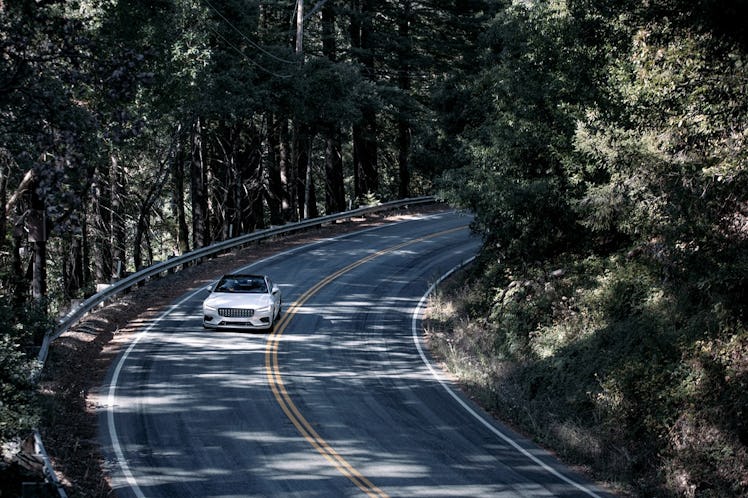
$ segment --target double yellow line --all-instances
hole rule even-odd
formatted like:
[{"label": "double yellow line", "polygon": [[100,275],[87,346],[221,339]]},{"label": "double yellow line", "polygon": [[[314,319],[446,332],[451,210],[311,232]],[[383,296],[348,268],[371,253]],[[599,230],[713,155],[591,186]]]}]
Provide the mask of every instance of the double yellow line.
[{"label": "double yellow line", "polygon": [[280,407],[301,435],[340,472],[350,480],[360,489],[369,496],[384,498],[389,496],[358,471],[320,436],[302,414],[293,402],[285,387],[281,374],[278,357],[280,338],[293,317],[307,301],[324,287],[342,275],[380,256],[422,241],[464,229],[466,227],[457,227],[409,241],[384,249],[361,259],[339,270],[323,279],[307,291],[295,302],[290,306],[267,339],[265,355],[266,375],[272,391]]}]

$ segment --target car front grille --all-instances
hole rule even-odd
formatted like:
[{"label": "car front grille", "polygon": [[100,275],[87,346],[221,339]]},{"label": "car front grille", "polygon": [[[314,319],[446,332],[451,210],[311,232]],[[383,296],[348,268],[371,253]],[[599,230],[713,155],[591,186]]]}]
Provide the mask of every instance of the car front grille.
[{"label": "car front grille", "polygon": [[236,318],[244,318],[251,317],[255,314],[253,309],[229,308],[219,308],[218,311],[219,315],[223,317]]}]

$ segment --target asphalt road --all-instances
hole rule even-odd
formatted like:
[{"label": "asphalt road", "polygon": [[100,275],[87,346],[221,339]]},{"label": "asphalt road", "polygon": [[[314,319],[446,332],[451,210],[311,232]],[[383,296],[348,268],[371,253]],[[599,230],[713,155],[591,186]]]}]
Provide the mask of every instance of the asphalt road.
[{"label": "asphalt road", "polygon": [[144,323],[129,346],[114,363],[101,393],[106,403],[100,415],[102,445],[118,497],[185,497],[490,496],[606,496],[583,478],[558,464],[551,456],[489,418],[461,395],[430,361],[418,337],[418,313],[425,293],[442,275],[473,257],[481,244],[467,229],[470,217],[449,212],[356,233],[299,248],[236,270],[269,274],[283,291],[283,316],[272,333],[203,330],[200,306],[208,291],[187,294],[152,322]]}]

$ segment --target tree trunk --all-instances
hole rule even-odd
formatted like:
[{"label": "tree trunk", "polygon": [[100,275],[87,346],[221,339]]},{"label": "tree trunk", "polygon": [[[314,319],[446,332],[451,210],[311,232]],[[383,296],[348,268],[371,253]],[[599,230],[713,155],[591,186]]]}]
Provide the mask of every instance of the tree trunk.
[{"label": "tree trunk", "polygon": [[279,160],[282,190],[282,205],[285,221],[295,220],[296,206],[296,194],[295,196],[296,181],[293,157],[293,148],[290,142],[289,124],[286,119],[282,119],[279,129],[279,140],[280,150]]},{"label": "tree trunk", "polygon": [[359,199],[368,194],[374,194],[378,192],[379,184],[377,162],[377,127],[376,114],[373,109],[364,109],[362,112],[362,123],[353,127],[353,141],[354,151],[353,156],[354,166],[356,173],[355,197]]},{"label": "tree trunk", "polygon": [[268,205],[271,225],[280,225],[284,222],[282,210],[283,208],[283,186],[281,178],[281,147],[279,137],[280,127],[270,112],[266,117],[267,121],[266,144],[267,153],[266,154],[265,166],[268,173],[268,183],[265,189],[266,193],[265,197]]},{"label": "tree trunk", "polygon": [[112,260],[112,279],[116,280],[122,277],[121,273],[126,264],[126,250],[125,248],[127,240],[125,226],[125,221],[123,217],[124,209],[124,200],[126,196],[125,177],[124,171],[116,156],[112,154],[110,169],[111,200],[112,212],[111,221],[112,225],[111,234]]},{"label": "tree trunk", "polygon": [[69,300],[76,297],[85,284],[85,278],[83,266],[83,245],[81,237],[77,235],[72,235],[67,242],[66,246],[63,250],[68,256],[62,265],[63,275],[63,285],[64,297]]},{"label": "tree trunk", "polygon": [[28,281],[25,277],[23,267],[23,259],[21,255],[21,248],[25,240],[23,229],[14,229],[11,262],[10,293],[12,297],[12,301],[16,309],[21,309],[26,302],[28,291]]},{"label": "tree trunk", "polygon": [[[329,126],[324,132],[325,146],[325,206],[326,214],[330,214],[343,211],[345,207],[345,198],[344,177],[342,157],[342,149],[339,124]],[[322,8],[322,47],[323,55],[333,62],[337,60],[337,52],[335,30],[336,15],[333,2],[326,2]]]},{"label": "tree trunk", "polygon": [[398,191],[399,198],[403,199],[410,197],[410,177],[409,158],[411,143],[411,130],[409,121],[402,118],[398,120],[398,170],[399,174]]},{"label": "tree trunk", "polygon": [[237,227],[238,220],[236,200],[237,196],[236,189],[239,182],[236,163],[236,144],[233,136],[236,125],[222,125],[211,136],[211,140],[206,143],[210,146],[210,153],[206,154],[209,173],[213,175],[215,182],[210,184],[217,188],[208,188],[210,198],[209,209],[215,240],[225,240],[234,235]]},{"label": "tree trunk", "polygon": [[[410,25],[412,13],[410,0],[403,0],[401,4],[402,12],[398,20],[398,35],[399,39],[398,62],[398,85],[404,95],[409,95],[411,87],[410,60],[412,56],[412,50],[410,36]],[[400,199],[409,197],[410,191],[409,185],[410,181],[409,160],[411,141],[411,129],[408,110],[404,103],[398,114],[398,137],[397,141],[398,153],[398,169],[399,173],[398,194]]]},{"label": "tree trunk", "polygon": [[249,177],[245,180],[247,197],[245,221],[245,231],[252,231],[256,229],[265,227],[265,220],[263,202],[263,182],[264,174],[261,148],[262,140],[260,133],[254,121],[250,122],[251,138],[248,143],[249,149],[246,151]]},{"label": "tree trunk", "polygon": [[[143,245],[143,241],[148,229],[148,221],[147,216],[144,215],[143,211],[143,207],[141,207],[141,211],[137,221],[135,233],[133,239],[133,259],[136,272],[140,270],[144,267],[142,253]],[[141,206],[145,201],[141,200]]]},{"label": "tree trunk", "polygon": [[342,149],[339,129],[336,127],[331,130],[326,142],[325,165],[325,175],[326,181],[325,198],[326,214],[331,214],[343,211],[345,210],[345,193],[344,176],[342,156]]},{"label": "tree trunk", "polygon": [[0,208],[3,211],[0,211],[0,253],[5,252],[7,241],[6,237],[9,212],[9,206],[7,206],[7,198],[8,178],[13,160],[12,156],[4,149],[0,148]]},{"label": "tree trunk", "polygon": [[40,300],[46,296],[47,290],[47,269],[46,265],[47,251],[47,236],[45,200],[38,195],[36,181],[30,189],[30,203],[31,213],[27,218],[27,225],[29,232],[29,240],[32,245],[32,269],[32,281],[31,286],[33,300]]},{"label": "tree trunk", "polygon": [[314,185],[312,155],[312,140],[310,136],[308,140],[306,157],[306,161],[304,173],[305,178],[304,187],[304,203],[303,218],[306,219],[318,217],[318,212],[316,204],[316,191]]},{"label": "tree trunk", "polygon": [[323,55],[332,61],[335,61],[337,56],[335,27],[336,17],[334,2],[328,1],[323,5],[321,13],[322,41],[322,49]]},{"label": "tree trunk", "polygon": [[207,175],[204,157],[204,151],[202,135],[202,125],[199,117],[194,124],[191,133],[190,151],[191,187],[192,206],[193,244],[194,249],[204,247],[210,243],[210,234],[208,216]]},{"label": "tree trunk", "polygon": [[189,252],[189,231],[186,220],[185,199],[185,182],[184,167],[186,160],[185,137],[180,123],[177,130],[177,142],[175,156],[171,164],[172,169],[171,174],[173,188],[171,193],[172,209],[175,214],[177,223],[176,246],[176,252],[181,255]]},{"label": "tree trunk", "polygon": [[32,292],[32,296],[36,301],[46,296],[47,291],[46,276],[46,241],[38,241],[32,243],[33,259]]},{"label": "tree trunk", "polygon": [[91,228],[92,232],[95,273],[95,282],[100,283],[109,283],[112,274],[111,221],[111,189],[107,187],[110,176],[108,164],[104,171],[100,167],[97,172],[95,182],[91,190],[93,207]]},{"label": "tree trunk", "polygon": [[[377,120],[375,108],[365,107],[362,111],[362,117],[360,122],[353,126],[354,197],[360,198],[367,194],[377,192],[379,187],[377,159]],[[353,1],[354,6],[351,16],[350,33],[353,50],[364,69],[364,74],[372,80],[374,76],[374,54],[371,39],[371,21],[374,11],[371,0]]]},{"label": "tree trunk", "polygon": [[94,280],[91,271],[91,249],[89,236],[88,219],[84,212],[81,221],[81,235],[82,255],[83,289]]},{"label": "tree trunk", "polygon": [[295,173],[294,176],[295,181],[291,185],[292,193],[296,198],[296,205],[297,209],[294,214],[294,222],[305,218],[306,206],[306,176],[309,159],[309,138],[303,126],[295,123],[294,130],[294,159],[293,164]]}]

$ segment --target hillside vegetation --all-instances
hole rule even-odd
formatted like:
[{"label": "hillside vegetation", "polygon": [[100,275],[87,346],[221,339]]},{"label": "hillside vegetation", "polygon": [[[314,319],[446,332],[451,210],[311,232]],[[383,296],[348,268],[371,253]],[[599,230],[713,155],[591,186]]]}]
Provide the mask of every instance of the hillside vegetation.
[{"label": "hillside vegetation", "polygon": [[567,1],[518,3],[502,12],[485,35],[493,48],[490,66],[464,96],[466,109],[479,110],[462,123],[460,152],[469,166],[445,174],[443,196],[477,213],[475,227],[487,242],[480,259],[461,284],[441,292],[432,309],[431,344],[458,377],[489,408],[572,460],[590,467],[598,477],[615,482],[637,496],[748,496],[748,207],[747,139],[748,131],[747,36],[737,19],[746,17],[744,2],[593,2]]}]

